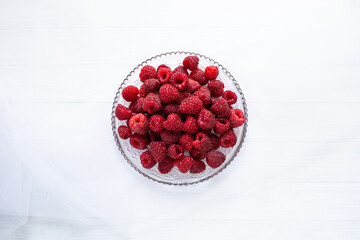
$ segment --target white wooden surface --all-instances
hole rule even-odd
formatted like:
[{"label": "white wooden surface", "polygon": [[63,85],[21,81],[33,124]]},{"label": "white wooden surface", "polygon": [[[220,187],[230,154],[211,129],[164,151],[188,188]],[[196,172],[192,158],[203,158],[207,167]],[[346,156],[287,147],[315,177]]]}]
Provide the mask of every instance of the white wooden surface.
[{"label": "white wooden surface", "polygon": [[[22,130],[22,138],[45,159],[55,159],[53,164],[69,177],[60,180],[79,188],[82,194],[79,203],[86,201],[100,207],[98,214],[104,222],[90,227],[77,221],[76,209],[70,210],[58,200],[60,185],[50,185],[39,180],[46,178],[35,176],[28,223],[10,236],[9,239],[255,239],[360,239],[360,0],[266,1],[115,1],[87,1],[1,0],[0,5],[0,79],[15,118],[14,124]],[[224,65],[238,80],[248,102],[249,114],[248,135],[238,158],[220,175],[202,184],[188,187],[170,187],[151,182],[138,174],[121,160],[112,137],[109,118],[114,95],[121,81],[135,65],[154,55],[173,50],[193,51],[209,56]],[[107,182],[112,175],[121,176],[122,183]],[[121,204],[125,214],[112,216],[112,209],[118,209]],[[106,182],[108,189],[101,188],[101,182]],[[117,226],[111,219],[121,219]],[[85,191],[93,186],[96,191]],[[122,203],[113,201],[121,197]]]}]

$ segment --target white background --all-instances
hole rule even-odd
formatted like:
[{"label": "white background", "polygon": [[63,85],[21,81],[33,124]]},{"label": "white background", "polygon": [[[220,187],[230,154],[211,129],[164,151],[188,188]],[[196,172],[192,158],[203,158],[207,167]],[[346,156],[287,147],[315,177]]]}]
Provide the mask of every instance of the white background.
[{"label": "white background", "polygon": [[[22,161],[32,179],[29,198],[21,197],[27,207],[21,209],[23,225],[11,234],[7,239],[237,239],[360,239],[360,0],[252,1],[114,1],[90,1],[0,0],[0,88],[8,107],[8,119],[16,134],[15,143],[20,142],[32,152],[32,157],[17,147],[16,152],[23,155]],[[241,152],[229,168],[211,180],[194,186],[182,187],[165,186],[148,180],[137,173],[121,158],[113,139],[110,124],[110,117],[113,98],[122,80],[140,62],[156,54],[177,50],[194,51],[210,57],[224,65],[239,82],[248,104],[249,114],[248,133]],[[0,194],[5,199],[15,183],[9,178]],[[5,167],[15,160],[9,155],[0,159]],[[15,197],[8,202],[20,200]]]}]

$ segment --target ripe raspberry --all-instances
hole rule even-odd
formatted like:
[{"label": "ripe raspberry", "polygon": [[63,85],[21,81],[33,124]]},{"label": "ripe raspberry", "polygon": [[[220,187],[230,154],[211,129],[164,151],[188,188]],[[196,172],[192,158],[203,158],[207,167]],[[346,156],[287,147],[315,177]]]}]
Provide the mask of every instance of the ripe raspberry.
[{"label": "ripe raspberry", "polygon": [[165,143],[169,145],[172,144],[176,143],[178,140],[180,136],[180,133],[178,132],[173,132],[165,130],[160,133],[161,138]]},{"label": "ripe raspberry", "polygon": [[180,117],[181,113],[179,107],[179,105],[174,103],[169,103],[171,104],[167,104],[164,108],[164,112],[165,110],[166,115],[170,115],[171,113],[175,113],[179,115]]},{"label": "ripe raspberry", "polygon": [[184,68],[189,69],[191,71],[192,71],[198,68],[199,60],[200,59],[196,56],[188,56],[183,60],[183,64]]},{"label": "ripe raspberry", "polygon": [[225,148],[229,148],[235,146],[236,142],[237,142],[237,138],[232,128],[225,133],[220,136],[219,141],[221,147]]},{"label": "ripe raspberry", "polygon": [[200,88],[196,91],[195,91],[193,95],[199,97],[202,101],[204,105],[205,106],[209,105],[211,101],[211,94],[209,88],[205,86],[203,86]]},{"label": "ripe raspberry", "polygon": [[156,76],[156,69],[153,67],[149,65],[145,65],[141,70],[139,75],[141,83],[142,82],[143,82],[148,79],[153,78],[157,77]]},{"label": "ripe raspberry", "polygon": [[179,91],[173,86],[169,84],[165,84],[161,86],[159,92],[159,96],[162,102],[165,103],[173,102],[177,100],[179,96]]},{"label": "ripe raspberry", "polygon": [[165,174],[169,173],[172,169],[174,165],[173,164],[173,160],[171,159],[172,158],[166,157],[164,161],[160,162],[158,165],[158,169],[160,173]]},{"label": "ripe raspberry", "polygon": [[153,132],[151,131],[149,135],[150,139],[150,141],[161,141],[162,140],[159,133]]},{"label": "ripe raspberry", "polygon": [[140,156],[140,160],[143,167],[147,169],[151,169],[156,163],[156,162],[152,156],[150,152],[151,151],[147,151],[143,152]]},{"label": "ripe raspberry", "polygon": [[228,90],[223,93],[223,98],[227,101],[229,105],[231,105],[235,103],[236,103],[237,99],[237,97],[235,93],[232,91]]},{"label": "ripe raspberry", "polygon": [[126,87],[122,90],[122,96],[124,99],[125,100],[129,102],[132,102],[136,100],[139,93],[139,89],[136,87],[132,85],[130,85]]},{"label": "ripe raspberry", "polygon": [[190,151],[192,148],[193,147],[192,144],[194,140],[193,136],[191,134],[185,133],[181,135],[178,141],[179,144],[183,146],[186,151]]},{"label": "ripe raspberry", "polygon": [[196,118],[192,116],[188,115],[186,117],[185,123],[183,125],[183,131],[189,133],[194,134],[198,132],[199,128],[197,124]]},{"label": "ripe raspberry", "polygon": [[147,135],[140,135],[136,133],[130,137],[130,143],[134,148],[142,150],[146,149],[149,143],[149,140]]},{"label": "ripe raspberry", "polygon": [[167,66],[168,65],[162,64],[158,66],[156,71],[158,72],[160,68],[171,68]]},{"label": "ripe raspberry", "polygon": [[195,139],[193,142],[193,147],[198,150],[202,152],[207,152],[212,150],[212,145],[211,140],[208,135],[202,132],[200,132],[196,134],[196,138]]},{"label": "ripe raspberry", "polygon": [[156,162],[161,162],[165,160],[167,152],[167,147],[165,143],[166,142],[160,141],[151,141],[149,145],[149,150],[151,154]]},{"label": "ripe raspberry", "polygon": [[147,94],[143,102],[143,103],[142,107],[144,111],[149,112],[147,113],[152,114],[158,111],[162,108],[161,99],[160,101],[159,95],[158,95],[154,93],[151,93]]},{"label": "ripe raspberry", "polygon": [[229,120],[225,118],[217,118],[216,121],[215,128],[214,126],[214,131],[216,134],[220,134],[220,135],[224,133],[229,130],[231,124]]},{"label": "ripe raspberry", "polygon": [[160,86],[160,84],[159,80],[152,78],[151,79],[147,79],[144,83],[145,93],[147,94],[151,92],[155,93],[159,90]]},{"label": "ripe raspberry", "polygon": [[162,67],[158,69],[157,74],[157,78],[158,78],[160,83],[162,84],[169,83],[171,75],[172,75],[172,72],[170,68],[168,67]]},{"label": "ripe raspberry", "polygon": [[173,159],[179,159],[183,157],[184,155],[184,147],[180,145],[176,144],[173,144],[169,146],[167,152],[168,150],[168,156]]},{"label": "ripe raspberry", "polygon": [[212,96],[215,97],[219,97],[223,95],[224,91],[224,86],[223,82],[222,82],[218,80],[214,80],[209,82],[208,87],[210,91]]},{"label": "ripe raspberry", "polygon": [[145,97],[147,94],[146,89],[144,84],[143,83],[140,87],[139,92],[140,97]]},{"label": "ripe raspberry", "polygon": [[121,120],[125,120],[129,119],[132,115],[132,111],[128,108],[122,105],[123,104],[118,104],[115,110],[115,114],[118,119]]},{"label": "ripe raspberry", "polygon": [[231,113],[230,110],[231,110],[226,100],[222,98],[218,98],[212,106],[211,108],[211,112],[220,117],[229,117]]},{"label": "ripe raspberry", "polygon": [[193,163],[191,169],[190,168],[190,173],[194,174],[203,172],[203,170],[204,172],[206,167],[205,163],[199,160],[193,159]]},{"label": "ripe raspberry", "polygon": [[192,148],[189,153],[190,153],[190,156],[195,159],[200,160],[205,158],[205,153],[198,150],[199,149]]},{"label": "ripe raspberry", "polygon": [[174,86],[180,91],[185,90],[188,84],[188,78],[185,73],[177,72],[173,74],[172,75],[170,79],[170,83]]},{"label": "ripe raspberry", "polygon": [[206,161],[208,165],[212,168],[216,168],[218,167],[225,161],[226,157],[223,153],[222,153],[218,151],[214,150],[209,152],[206,154]]},{"label": "ripe raspberry", "polygon": [[245,118],[243,113],[242,110],[238,109],[231,109],[231,113],[229,119],[231,123],[231,127],[234,128],[238,127],[243,125],[245,121]]},{"label": "ripe raspberry", "polygon": [[190,74],[190,78],[196,81],[201,85],[204,85],[208,83],[208,81],[205,77],[205,75],[204,71],[198,68],[198,69],[193,70]]},{"label": "ripe raspberry", "polygon": [[209,134],[209,137],[211,141],[212,145],[212,149],[215,150],[219,148],[220,146],[219,141],[219,137],[214,134]]},{"label": "ripe raspberry", "polygon": [[127,138],[131,137],[132,133],[130,128],[124,125],[122,125],[118,127],[118,133],[120,137],[120,138],[125,139],[129,139]]},{"label": "ripe raspberry", "polygon": [[211,129],[215,126],[216,122],[216,120],[214,116],[211,112],[204,108],[200,111],[200,112],[197,118],[197,122],[198,126],[202,129]]},{"label": "ripe raspberry", "polygon": [[152,115],[149,120],[149,125],[150,129],[154,132],[161,133],[159,132],[163,131],[163,128],[162,124],[164,120],[165,120],[163,116],[156,114],[157,115]]},{"label": "ripe raspberry", "polygon": [[201,87],[201,85],[196,81],[189,78],[188,81],[187,91],[190,93],[192,93]]},{"label": "ripe raspberry", "polygon": [[192,95],[190,93],[186,91],[181,91],[183,92],[179,92],[179,97],[177,101],[176,102],[176,103],[181,104],[182,101],[188,97]]},{"label": "ripe raspberry", "polygon": [[163,127],[168,130],[171,131],[176,131],[174,132],[182,131],[183,124],[180,118],[177,114],[173,113],[169,115],[168,115],[166,120],[163,123]]},{"label": "ripe raspberry", "polygon": [[142,106],[144,99],[145,98],[141,97],[139,98],[130,104],[129,109],[134,113],[139,113],[143,111]]},{"label": "ripe raspberry", "polygon": [[189,156],[183,156],[183,157],[174,161],[174,165],[177,166],[180,172],[185,173],[189,171],[192,166],[193,162],[193,159]]},{"label": "ripe raspberry", "polygon": [[197,114],[201,111],[203,104],[199,97],[194,96],[190,96],[183,100],[180,105],[180,111],[185,114]]},{"label": "ripe raspberry", "polygon": [[131,117],[129,121],[129,124],[132,131],[141,135],[144,135],[148,133],[149,127],[149,122],[147,118],[142,112]]},{"label": "ripe raspberry", "polygon": [[219,74],[219,71],[217,66],[209,66],[205,68],[205,76],[207,80],[215,80]]},{"label": "ripe raspberry", "polygon": [[171,73],[175,74],[173,73],[180,72],[186,74],[188,77],[189,75],[188,71],[184,68],[185,67],[181,65],[177,67],[173,70],[173,72]]}]

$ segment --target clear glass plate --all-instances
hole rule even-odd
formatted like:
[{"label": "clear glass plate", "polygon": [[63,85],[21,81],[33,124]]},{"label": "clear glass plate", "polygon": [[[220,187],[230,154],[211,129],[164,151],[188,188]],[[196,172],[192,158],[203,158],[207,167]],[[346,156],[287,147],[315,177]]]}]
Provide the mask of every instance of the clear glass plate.
[{"label": "clear glass plate", "polygon": [[[172,185],[187,185],[202,182],[216,175],[228,166],[234,159],[241,147],[245,138],[248,121],[247,107],[244,96],[240,87],[237,82],[233,77],[222,65],[207,57],[202,55],[190,52],[170,52],[158,55],[157,55],[143,62],[133,69],[120,85],[115,97],[112,110],[112,128],[115,141],[121,153],[129,164],[139,173],[148,178],[157,182]],[[196,55],[200,58],[199,67],[204,70],[206,66],[213,65],[217,66],[219,69],[219,74],[218,78],[224,83],[226,90],[231,90],[236,93],[238,98],[237,102],[232,107],[241,109],[244,113],[246,120],[243,126],[234,129],[235,133],[238,137],[236,145],[232,148],[225,149],[220,147],[218,150],[222,152],[226,155],[226,160],[220,167],[213,169],[208,166],[204,172],[197,174],[193,174],[189,173],[183,174],[175,167],[167,174],[161,174],[158,170],[156,165],[151,169],[147,169],[143,168],[140,162],[140,156],[143,151],[134,148],[129,144],[129,139],[125,140],[122,139],[118,136],[117,129],[120,125],[125,125],[126,121],[119,121],[115,116],[115,108],[120,103],[128,107],[128,103],[122,98],[121,93],[122,89],[128,85],[132,85],[140,87],[141,83],[139,79],[139,74],[142,67],[146,65],[150,65],[156,68],[161,64],[165,64],[173,69],[178,66],[181,65],[184,58],[190,55]]]}]

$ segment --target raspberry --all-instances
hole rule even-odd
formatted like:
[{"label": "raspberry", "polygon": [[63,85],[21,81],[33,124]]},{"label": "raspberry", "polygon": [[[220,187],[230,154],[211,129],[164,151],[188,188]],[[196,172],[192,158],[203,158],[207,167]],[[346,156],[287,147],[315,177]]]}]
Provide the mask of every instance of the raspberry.
[{"label": "raspberry", "polygon": [[120,137],[120,138],[125,139],[129,139],[127,138],[131,137],[132,133],[130,128],[126,126],[122,125],[118,127],[118,133]]},{"label": "raspberry", "polygon": [[190,173],[194,174],[203,172],[203,170],[204,172],[206,167],[205,163],[199,160],[197,160],[193,159],[193,163],[191,169],[190,168]]},{"label": "raspberry", "polygon": [[161,100],[163,103],[167,103],[172,102],[177,100],[179,96],[179,91],[173,86],[169,84],[165,84],[161,86],[159,92],[159,96]]},{"label": "raspberry", "polygon": [[211,108],[211,112],[218,116],[223,117],[229,117],[231,113],[230,110],[230,108],[226,100],[222,98],[218,98],[212,106]]},{"label": "raspberry", "polygon": [[175,74],[173,73],[180,72],[186,74],[188,77],[189,75],[188,71],[184,68],[185,67],[181,65],[179,66],[178,67],[174,69],[172,73]]},{"label": "raspberry", "polygon": [[191,71],[192,71],[198,68],[199,60],[200,59],[196,56],[188,56],[183,60],[183,64],[184,68],[189,69]]},{"label": "raspberry", "polygon": [[165,143],[166,142],[160,141],[151,141],[149,145],[149,150],[151,154],[156,162],[161,162],[165,160],[167,152],[167,147]]},{"label": "raspberry", "polygon": [[143,82],[148,79],[153,78],[157,77],[156,76],[156,69],[153,67],[149,65],[145,65],[141,70],[139,75],[141,83],[142,82]]},{"label": "raspberry", "polygon": [[168,150],[168,156],[173,159],[179,159],[183,157],[184,155],[184,147],[180,145],[176,144],[173,144],[169,146],[167,152]]},{"label": "raspberry", "polygon": [[147,169],[151,169],[156,163],[156,162],[152,156],[150,152],[151,151],[147,151],[143,152],[140,156],[140,160],[143,167]]},{"label": "raspberry", "polygon": [[147,118],[142,112],[131,117],[129,121],[129,124],[132,131],[141,135],[144,135],[148,133],[149,127],[149,122]]},{"label": "raspberry", "polygon": [[122,96],[124,99],[125,100],[129,102],[134,102],[136,100],[139,93],[139,89],[136,87],[132,85],[130,85],[126,87],[122,90]]},{"label": "raspberry", "polygon": [[191,154],[189,155],[195,159],[200,160],[204,158],[205,158],[205,153],[198,150],[199,149],[192,148],[189,153]]},{"label": "raspberry", "polygon": [[231,113],[229,119],[231,123],[231,127],[234,128],[238,127],[243,125],[245,121],[245,118],[243,113],[242,110],[238,109],[231,109]]},{"label": "raspberry", "polygon": [[183,156],[183,157],[174,161],[174,165],[177,166],[180,172],[185,173],[189,171],[192,166],[193,162],[193,159],[189,156]]},{"label": "raspberry", "polygon": [[181,135],[178,141],[179,144],[183,146],[186,151],[190,151],[192,148],[193,147],[192,144],[194,140],[193,136],[191,134],[185,133]]},{"label": "raspberry", "polygon": [[197,124],[196,118],[192,116],[188,115],[186,117],[185,123],[183,125],[183,131],[189,133],[194,134],[198,132],[199,128]]},{"label": "raspberry", "polygon": [[211,140],[208,135],[202,132],[200,132],[196,134],[196,137],[194,141],[193,142],[193,147],[198,150],[202,152],[207,152],[211,150],[212,150],[212,145]]},{"label": "raspberry", "polygon": [[137,113],[137,103],[138,99],[134,100],[136,101],[130,103],[129,108],[132,113]]},{"label": "raspberry", "polygon": [[168,83],[170,80],[170,76],[171,78],[172,73],[171,69],[168,67],[162,67],[158,69],[157,74],[157,78],[158,78],[160,83],[163,84]]},{"label": "raspberry", "polygon": [[231,124],[229,120],[225,118],[217,118],[216,121],[215,128],[214,126],[214,131],[216,134],[220,134],[220,135],[224,133],[229,129]]},{"label": "raspberry", "polygon": [[192,93],[201,87],[201,86],[198,82],[193,80],[189,78],[188,80],[187,91],[190,93]]},{"label": "raspberry", "polygon": [[224,86],[223,82],[222,82],[218,80],[214,80],[209,82],[208,87],[210,91],[212,96],[215,97],[219,97],[223,95],[224,91]]},{"label": "raspberry", "polygon": [[219,74],[219,71],[217,66],[209,66],[205,68],[205,76],[207,80],[215,80]]},{"label": "raspberry", "polygon": [[139,113],[143,111],[142,106],[144,99],[145,98],[141,97],[139,98],[135,101],[130,104],[129,109],[134,113]]},{"label": "raspberry", "polygon": [[152,78],[151,79],[147,79],[144,83],[145,93],[147,94],[151,92],[155,93],[159,90],[160,86],[160,84],[159,80]]},{"label": "raspberry", "polygon": [[215,150],[219,148],[220,146],[219,141],[219,137],[214,134],[209,134],[209,137],[211,141],[212,145],[212,149]]},{"label": "raspberry", "polygon": [[132,115],[132,111],[128,108],[122,105],[123,104],[118,104],[115,110],[115,114],[118,119],[121,120],[125,120],[129,119]]},{"label": "raspberry", "polygon": [[160,101],[159,95],[158,95],[154,93],[151,93],[147,94],[143,102],[143,103],[142,107],[144,111],[149,112],[147,113],[152,114],[158,111],[162,108],[161,99]]},{"label": "raspberry", "polygon": [[199,97],[194,96],[190,96],[183,100],[180,105],[180,111],[185,114],[197,114],[201,111],[203,104]]},{"label": "raspberry", "polygon": [[181,91],[183,92],[179,92],[179,97],[177,101],[175,101],[179,104],[181,104],[182,101],[188,97],[192,95],[190,93],[186,91]]},{"label": "raspberry", "polygon": [[165,130],[160,133],[161,138],[165,143],[169,145],[172,144],[176,143],[178,140],[180,135],[181,134],[177,132],[173,132]]},{"label": "raspberry", "polygon": [[147,135],[140,135],[136,133],[130,137],[130,143],[134,148],[142,150],[146,149],[149,143],[149,140]]},{"label": "raspberry", "polygon": [[171,131],[176,131],[174,132],[182,131],[183,124],[180,118],[177,114],[173,113],[169,115],[168,115],[166,120],[163,123],[163,127],[168,130]]},{"label": "raspberry", "polygon": [[173,74],[172,75],[170,79],[170,83],[174,86],[180,91],[185,90],[188,84],[188,78],[185,73],[177,72]]},{"label": "raspberry", "polygon": [[200,112],[197,118],[197,122],[198,126],[202,129],[211,129],[215,126],[216,122],[216,120],[214,116],[211,112],[204,108],[200,111]]},{"label": "raspberry", "polygon": [[145,97],[147,93],[146,90],[145,86],[143,83],[140,87],[139,92],[140,97]]},{"label": "raspberry", "polygon": [[208,83],[208,81],[205,77],[205,75],[204,71],[198,68],[198,69],[193,70],[190,74],[190,78],[196,81],[201,85],[204,85]]},{"label": "raspberry", "polygon": [[163,116],[159,115],[152,115],[149,120],[149,125],[150,129],[154,132],[161,133],[159,132],[163,131],[163,127],[162,124],[164,120],[165,120]]},{"label": "raspberry", "polygon": [[160,134],[155,132],[153,132],[151,131],[149,135],[151,141],[160,141],[161,139]]},{"label": "raspberry", "polygon": [[237,138],[233,130],[234,129],[231,129],[229,130],[220,136],[219,141],[221,147],[225,148],[229,148],[235,146],[236,142],[237,142]]},{"label": "raspberry", "polygon": [[172,114],[170,113],[175,113],[179,115],[181,114],[179,107],[179,105],[174,103],[169,103],[171,104],[167,104],[164,108],[165,113],[168,115]]},{"label": "raspberry", "polygon": [[171,68],[167,66],[168,65],[162,64],[158,66],[156,71],[158,72],[160,68]]},{"label": "raspberry", "polygon": [[211,94],[209,88],[205,86],[203,86],[200,88],[196,91],[195,91],[193,95],[199,97],[202,101],[204,105],[205,106],[209,105],[211,101]]},{"label": "raspberry", "polygon": [[225,160],[226,158],[224,154],[218,151],[214,150],[209,152],[206,155],[206,161],[208,165],[212,168],[216,168],[220,166]]},{"label": "raspberry", "polygon": [[174,165],[173,166],[173,161],[168,157],[166,157],[164,161],[160,162],[158,165],[158,169],[160,173],[165,174],[169,173],[172,169]]},{"label": "raspberry", "polygon": [[232,91],[228,90],[223,93],[223,98],[227,101],[229,105],[231,105],[235,103],[236,103],[237,99],[237,97],[235,93]]}]

